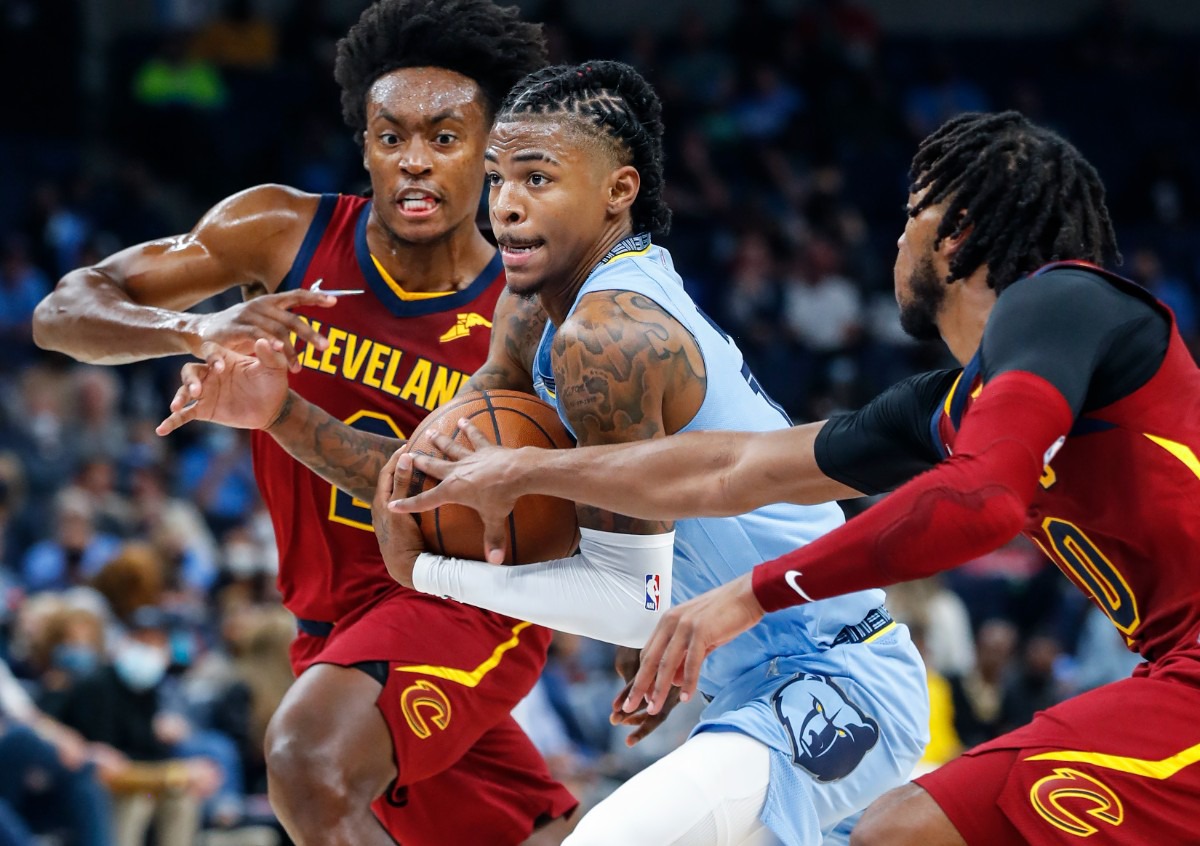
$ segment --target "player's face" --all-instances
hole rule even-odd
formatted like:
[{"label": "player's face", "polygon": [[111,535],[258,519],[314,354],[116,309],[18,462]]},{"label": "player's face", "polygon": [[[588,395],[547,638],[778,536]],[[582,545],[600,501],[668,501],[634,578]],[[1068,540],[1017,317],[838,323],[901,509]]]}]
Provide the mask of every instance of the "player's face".
[{"label": "player's face", "polygon": [[514,292],[529,295],[549,285],[555,290],[564,288],[589,271],[602,256],[593,254],[603,239],[608,218],[609,183],[614,170],[606,155],[566,124],[550,117],[497,123],[493,128],[485,157],[491,221],[506,270],[507,284]]},{"label": "player's face", "polygon": [[[942,280],[945,274],[939,269],[933,244],[942,213],[941,205],[923,209],[917,216],[908,216],[904,230],[897,243],[897,256],[894,268],[895,295],[900,311],[900,323],[906,333],[919,340],[937,340],[940,336],[936,320],[944,302],[947,287]],[[923,194],[910,195],[907,208],[912,208],[922,198]]]},{"label": "player's face", "polygon": [[441,67],[401,68],[378,78],[368,92],[366,106],[367,127],[364,136],[364,165],[370,174],[375,218],[393,239],[410,243],[426,243],[442,239],[462,226],[473,226],[480,195],[483,150],[486,143],[488,123],[481,88],[471,79]]}]

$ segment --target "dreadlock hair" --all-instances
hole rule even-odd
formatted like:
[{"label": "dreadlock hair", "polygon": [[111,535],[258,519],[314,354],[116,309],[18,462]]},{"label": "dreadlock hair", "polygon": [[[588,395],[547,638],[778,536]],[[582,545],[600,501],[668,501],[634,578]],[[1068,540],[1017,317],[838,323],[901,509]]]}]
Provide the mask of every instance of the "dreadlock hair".
[{"label": "dreadlock hair", "polygon": [[546,48],[541,24],[519,21],[517,7],[499,7],[489,0],[380,0],[367,8],[345,37],[338,42],[334,76],[340,86],[343,117],[361,146],[366,124],[366,96],[376,79],[399,68],[436,67],[456,72],[475,81],[483,93],[488,121],[516,81],[546,64]]},{"label": "dreadlock hair", "polygon": [[664,199],[662,105],[652,86],[631,66],[616,61],[598,60],[571,66],[561,64],[530,73],[511,90],[501,106],[497,121],[516,119],[523,115],[569,115],[585,130],[612,148],[621,164],[630,164],[638,171],[641,179],[639,191],[630,211],[635,232],[649,232],[653,237],[668,234],[672,214]]},{"label": "dreadlock hair", "polygon": [[1121,262],[1102,184],[1095,169],[1071,144],[1053,131],[1034,125],[1016,110],[998,113],[967,113],[950,119],[921,143],[910,168],[910,193],[929,190],[908,212],[914,217],[927,207],[947,200],[946,210],[937,230],[937,242],[968,232],[950,264],[948,282],[967,277],[985,263],[989,269],[987,284],[998,292],[1050,261],[1079,258],[1097,263]]}]

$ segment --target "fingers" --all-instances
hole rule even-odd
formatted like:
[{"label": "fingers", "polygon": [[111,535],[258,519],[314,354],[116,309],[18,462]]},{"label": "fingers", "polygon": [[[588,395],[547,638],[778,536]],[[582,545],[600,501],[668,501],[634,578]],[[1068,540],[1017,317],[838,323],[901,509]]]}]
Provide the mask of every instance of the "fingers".
[{"label": "fingers", "polygon": [[377,479],[375,503],[386,503],[392,498],[394,489],[398,463],[405,454],[404,449],[398,449],[390,458],[381,470]]},{"label": "fingers", "polygon": [[[471,455],[475,450],[468,448],[464,443],[450,437],[443,433],[435,433],[431,440],[438,449],[452,461],[456,461]],[[473,431],[478,433],[474,426],[464,419],[459,421],[459,425],[467,434],[469,440],[471,433],[466,427]],[[484,440],[487,445],[491,445],[489,441]],[[480,432],[479,437],[483,437]]]},{"label": "fingers", "polygon": [[[490,439],[477,427],[468,418],[463,418],[458,421],[458,428],[465,434],[472,445],[475,451],[493,447],[497,444],[491,439]],[[464,451],[465,456],[470,451]],[[455,457],[461,458],[463,456],[460,455]]]},{"label": "fingers", "polygon": [[268,369],[279,370],[286,370],[289,366],[289,361],[286,351],[291,347],[276,340],[272,341],[260,338],[254,343],[255,354],[261,364]]},{"label": "fingers", "polygon": [[[447,460],[417,452],[414,456],[414,466],[427,475],[440,480],[444,479],[452,473],[455,468],[454,460]],[[434,445],[441,449],[438,440],[443,436],[437,436],[434,440]]]},{"label": "fingers", "polygon": [[684,659],[682,676],[673,680],[680,689],[680,699],[684,702],[690,701],[698,688],[701,669],[704,661],[707,656],[707,650],[698,643],[694,642],[694,637],[693,642],[689,644]]},{"label": "fingers", "polygon": [[652,702],[649,694],[653,686],[657,671],[675,625],[675,618],[669,611],[658,624],[650,639],[642,649],[640,666],[630,686],[626,700],[622,705],[622,710],[627,713],[633,713],[642,701]]},{"label": "fingers", "polygon": [[197,417],[198,411],[198,404],[195,400],[173,412],[156,427],[155,432],[160,436],[164,436],[176,430]]},{"label": "fingers", "polygon": [[495,564],[503,564],[507,555],[508,545],[508,521],[507,516],[495,519],[490,518],[486,515],[481,515],[484,520],[484,540],[485,558],[488,563]]}]

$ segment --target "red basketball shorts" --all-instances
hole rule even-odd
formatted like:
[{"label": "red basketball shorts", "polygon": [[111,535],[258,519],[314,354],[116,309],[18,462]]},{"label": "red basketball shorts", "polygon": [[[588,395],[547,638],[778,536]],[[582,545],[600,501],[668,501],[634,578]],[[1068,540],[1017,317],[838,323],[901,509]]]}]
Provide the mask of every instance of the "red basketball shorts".
[{"label": "red basketball shorts", "polygon": [[1021,844],[1083,844],[1090,846],[1135,846],[1200,843],[1200,663],[1191,657],[1143,666],[1134,677],[1093,690],[1037,714],[1029,725],[975,748],[917,781],[936,801],[970,846]]},{"label": "red basketball shorts", "polygon": [[327,663],[344,666],[373,661],[386,662],[388,671],[377,704],[389,728],[399,777],[393,791],[377,800],[373,808],[390,833],[405,846],[474,846],[482,842],[501,846],[523,842],[538,823],[565,815],[578,805],[574,797],[550,776],[543,758],[509,714],[535,683],[544,663],[551,632],[528,623],[399,588],[366,609],[338,624],[327,639],[300,635],[292,653],[294,666]]}]

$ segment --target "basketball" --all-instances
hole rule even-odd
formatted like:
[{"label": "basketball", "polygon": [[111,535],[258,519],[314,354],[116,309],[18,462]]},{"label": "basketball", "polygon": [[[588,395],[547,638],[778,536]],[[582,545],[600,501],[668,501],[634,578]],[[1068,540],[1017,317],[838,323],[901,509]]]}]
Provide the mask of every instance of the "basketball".
[{"label": "basketball", "polygon": [[[461,418],[469,419],[490,441],[506,447],[572,448],[574,443],[553,407],[531,394],[504,390],[486,390],[461,396],[433,411],[414,431],[408,442],[410,451],[442,458],[444,454],[431,442],[432,435],[441,433],[470,448],[470,442],[456,425]],[[525,564],[565,557],[573,553],[578,543],[578,529],[575,506],[571,501],[540,495],[530,495],[519,498],[509,518],[509,542],[504,564]],[[450,504],[414,516],[420,525],[428,552],[476,561],[484,559],[483,524],[477,512],[466,506]],[[407,495],[412,496],[436,485],[437,480],[414,468],[407,487]],[[397,491],[405,489],[398,480]]]}]

